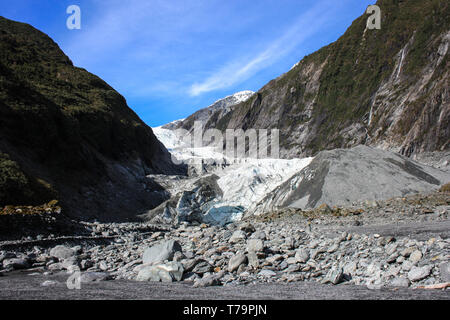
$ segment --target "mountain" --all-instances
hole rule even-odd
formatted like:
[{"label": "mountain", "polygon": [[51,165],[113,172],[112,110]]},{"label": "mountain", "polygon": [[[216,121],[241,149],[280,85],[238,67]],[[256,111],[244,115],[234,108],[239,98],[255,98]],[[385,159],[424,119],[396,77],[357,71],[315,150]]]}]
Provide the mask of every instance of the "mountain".
[{"label": "mountain", "polygon": [[[241,102],[233,100],[225,107],[222,100],[183,119],[155,129],[157,135],[175,156],[191,166],[201,160],[202,167],[184,179],[161,177],[154,178],[171,194],[170,199],[143,215],[144,219],[156,222],[194,221],[220,224],[284,208],[311,209],[323,206],[351,206],[354,202],[379,200],[435,190],[449,181],[448,163],[441,158],[448,154],[450,138],[450,108],[448,86],[449,73],[448,48],[450,39],[449,8],[447,1],[436,0],[418,1],[381,0],[376,3],[382,9],[381,30],[366,29],[367,14],[360,16],[337,41],[302,59],[286,73],[271,81],[257,92],[250,94]],[[289,159],[227,159],[220,151],[208,146],[197,148],[184,144],[173,130],[181,128],[191,131],[195,121],[202,121],[205,128],[228,129],[280,129],[280,156]],[[411,157],[420,157],[430,163],[441,163],[444,170],[426,166],[412,160]],[[444,151],[434,160],[433,151]]]},{"label": "mountain", "polygon": [[201,121],[203,125],[210,127],[214,125],[216,121],[224,117],[231,111],[231,107],[238,104],[246,101],[255,94],[253,91],[242,91],[234,94],[221,99],[217,101],[211,105],[205,108],[199,110],[194,113],[187,118],[186,119],[178,120],[162,126],[163,129],[168,129],[173,130],[181,128],[191,131],[193,127],[195,121]]},{"label": "mountain", "polygon": [[185,167],[172,165],[169,153],[154,135],[152,131],[127,105],[126,100],[103,80],[81,68],[77,68],[52,39],[29,25],[0,17],[0,206],[11,205],[39,205],[53,199],[58,199],[67,213],[74,217],[113,220],[132,218],[138,213],[156,206],[165,199],[164,190],[145,176],[151,173],[172,174],[185,174]]},{"label": "mountain", "polygon": [[387,149],[408,156],[415,156],[424,152],[448,150],[450,138],[449,63],[448,50],[450,38],[449,2],[444,0],[379,0],[377,4],[381,10],[381,30],[368,30],[365,25],[369,15],[364,14],[353,22],[346,32],[335,42],[305,57],[288,72],[271,81],[246,101],[234,106],[224,115],[220,110],[212,113],[207,121],[207,128],[214,127],[222,130],[241,128],[245,130],[249,128],[260,129],[278,128],[280,132],[280,152],[282,157],[289,158],[316,155],[319,151],[340,148],[348,148],[361,144]]},{"label": "mountain", "polygon": [[168,199],[155,208],[140,216],[144,220],[154,223],[177,224],[183,221],[222,225],[245,218],[252,219],[257,216],[276,212],[281,209],[324,210],[330,206],[351,207],[356,203],[367,202],[370,206],[377,201],[419,193],[425,194],[436,190],[450,180],[450,169],[447,165],[440,168],[424,165],[398,153],[362,145],[345,149],[337,149],[319,152],[315,157],[284,159],[229,158],[221,150],[209,145],[194,147],[184,142],[184,136],[178,136],[174,130],[166,129],[162,127],[154,128],[155,134],[177,159],[188,165],[190,174],[184,177],[161,175],[151,177],[169,193]]}]

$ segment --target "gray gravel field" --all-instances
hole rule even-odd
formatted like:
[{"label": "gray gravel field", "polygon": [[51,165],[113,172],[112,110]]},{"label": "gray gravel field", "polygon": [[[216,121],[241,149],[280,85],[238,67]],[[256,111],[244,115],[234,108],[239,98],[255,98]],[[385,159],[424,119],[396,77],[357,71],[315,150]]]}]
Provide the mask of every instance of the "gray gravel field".
[{"label": "gray gravel field", "polygon": [[[91,236],[31,239],[0,242],[0,300],[268,300],[450,300],[450,250],[450,220],[448,216],[450,205],[448,194],[435,194],[393,199],[376,203],[369,202],[356,207],[339,209],[323,208],[309,212],[286,210],[256,219],[222,227],[203,225],[181,225],[176,228],[149,229],[149,225],[136,223],[116,224],[88,224],[92,231]],[[65,282],[81,271],[81,289],[69,289]],[[433,287],[447,287],[447,289],[429,289]]]},{"label": "gray gravel field", "polygon": [[[83,284],[80,290],[68,290],[65,282],[69,275],[61,274],[49,276],[15,273],[0,278],[0,299],[25,299],[40,300],[44,299],[55,300],[101,300],[106,299],[129,300],[155,300],[159,299],[174,300],[267,300],[277,299],[282,300],[321,300],[325,299],[354,300],[409,300],[413,299],[434,300],[450,300],[450,291],[410,289],[389,289],[371,290],[365,287],[345,284],[334,286],[311,282],[282,283],[278,284],[270,283],[265,284],[199,288],[193,288],[192,285],[180,283],[142,282],[120,280]],[[49,288],[40,285],[47,280],[59,281],[58,284]]]}]

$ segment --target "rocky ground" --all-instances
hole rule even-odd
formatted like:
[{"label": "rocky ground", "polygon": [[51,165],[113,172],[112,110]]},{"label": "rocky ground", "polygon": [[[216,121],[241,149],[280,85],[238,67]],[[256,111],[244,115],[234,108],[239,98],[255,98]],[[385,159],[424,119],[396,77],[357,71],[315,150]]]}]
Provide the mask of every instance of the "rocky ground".
[{"label": "rocky ground", "polygon": [[[311,288],[311,298],[340,298],[335,293],[346,288],[369,298],[450,298],[447,288],[450,284],[450,221],[448,216],[450,208],[450,192],[436,192],[430,194],[391,199],[386,201],[354,203],[350,208],[331,208],[325,205],[313,210],[286,209],[222,227],[183,223],[176,227],[143,223],[102,224],[98,223],[83,223],[88,235],[68,237],[54,237],[39,236],[21,240],[0,242],[0,298],[14,298],[15,289],[21,288],[21,298],[62,298],[75,295],[65,288],[67,278],[75,287],[78,283],[85,289],[88,282],[100,293],[102,286],[111,292],[110,298],[120,298],[115,293],[122,284],[126,287],[147,288],[151,283],[157,288],[163,286],[167,296],[173,290],[174,297],[195,298],[196,293],[205,298],[215,298],[238,297],[235,291],[210,291],[218,294],[205,295],[206,287],[241,288],[248,293],[248,298],[272,298],[271,294],[261,295],[255,288],[272,286],[273,290]],[[358,298],[351,293],[344,294],[340,297]],[[52,295],[52,288],[58,288],[59,296]],[[121,298],[140,298],[125,294]],[[290,298],[287,293],[276,298]],[[435,289],[430,291],[412,289]],[[299,294],[297,298],[308,298]],[[155,285],[154,281],[165,283]],[[329,295],[322,295],[329,289]]]}]

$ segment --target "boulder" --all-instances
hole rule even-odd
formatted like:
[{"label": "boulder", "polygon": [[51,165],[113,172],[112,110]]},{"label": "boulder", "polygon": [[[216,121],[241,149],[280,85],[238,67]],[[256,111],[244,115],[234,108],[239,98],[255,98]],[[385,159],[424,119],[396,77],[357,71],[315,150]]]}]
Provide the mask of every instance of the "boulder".
[{"label": "boulder", "polygon": [[216,286],[220,284],[220,279],[224,274],[224,272],[220,272],[218,273],[209,275],[200,279],[197,279],[194,283],[193,287],[203,287]]},{"label": "boulder", "polygon": [[395,278],[390,282],[391,286],[398,287],[409,287],[410,283],[410,282],[407,278],[403,277],[399,277]]},{"label": "boulder", "polygon": [[58,245],[50,250],[50,256],[55,257],[61,260],[67,259],[71,257],[76,255],[76,252],[72,249],[62,245]]},{"label": "boulder", "polygon": [[183,265],[179,262],[172,261],[165,264],[154,265],[152,266],[148,266],[140,270],[138,275],[136,279],[138,281],[145,281],[166,282],[181,281],[183,274],[184,270]]},{"label": "boulder", "polygon": [[177,241],[173,240],[169,240],[158,244],[145,250],[143,256],[143,264],[152,264],[165,261],[166,260],[172,260],[174,256],[175,252],[182,252],[182,247]]},{"label": "boulder", "polygon": [[264,248],[264,242],[260,239],[249,239],[247,242],[247,251],[250,252],[262,252]]},{"label": "boulder", "polygon": [[257,254],[254,252],[249,252],[247,256],[248,261],[248,265],[253,268],[256,269],[259,267],[259,260]]},{"label": "boulder", "polygon": [[195,266],[192,271],[194,273],[198,274],[202,274],[213,271],[214,267],[206,261],[202,260],[200,260]]},{"label": "boulder", "polygon": [[301,263],[305,263],[309,260],[310,256],[310,254],[308,250],[304,249],[300,249],[296,251],[295,257],[296,261]]},{"label": "boulder", "polygon": [[241,230],[238,230],[234,232],[229,240],[230,243],[237,243],[246,239],[246,234],[245,232]]},{"label": "boulder", "polygon": [[440,275],[443,282],[450,282],[450,262],[447,262],[440,264],[439,268],[440,270]]},{"label": "boulder", "polygon": [[429,266],[419,267],[413,266],[409,272],[408,273],[408,277],[410,281],[419,281],[429,276],[430,273],[432,268]]},{"label": "boulder", "polygon": [[266,277],[272,277],[276,275],[276,273],[274,271],[266,269],[262,270],[258,273],[259,276]]},{"label": "boulder", "polygon": [[230,259],[228,266],[228,271],[231,272],[232,272],[238,269],[240,265],[241,265],[247,262],[247,257],[243,254],[237,254]]},{"label": "boulder", "polygon": [[323,282],[326,283],[330,283],[334,285],[339,284],[343,279],[344,274],[342,268],[332,267],[326,276]]}]

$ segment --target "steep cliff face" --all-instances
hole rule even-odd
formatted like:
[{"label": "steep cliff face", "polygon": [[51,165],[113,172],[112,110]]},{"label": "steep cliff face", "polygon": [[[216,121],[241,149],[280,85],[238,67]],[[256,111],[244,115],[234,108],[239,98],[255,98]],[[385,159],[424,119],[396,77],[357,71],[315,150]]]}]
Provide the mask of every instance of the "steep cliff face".
[{"label": "steep cliff face", "polygon": [[382,9],[381,30],[366,29],[367,14],[363,15],[352,23],[344,35],[335,42],[306,57],[288,72],[270,82],[248,100],[235,106],[225,115],[212,114],[210,125],[223,130],[227,128],[280,128],[281,157],[309,156],[326,149],[347,148],[360,144],[381,147],[409,156],[428,151],[448,150],[450,139],[449,67],[448,49],[450,38],[449,2],[444,0],[378,0],[377,5]]},{"label": "steep cliff face", "polygon": [[127,105],[125,99],[101,79],[83,69],[74,67],[70,60],[48,36],[26,24],[16,22],[0,17],[0,206],[22,204],[41,204],[50,199],[59,198],[67,212],[75,216],[96,217],[115,220],[134,215],[159,204],[164,196],[154,191],[162,189],[144,176],[151,173],[183,173],[184,169],[173,165],[166,149],[156,138],[152,132]]}]

